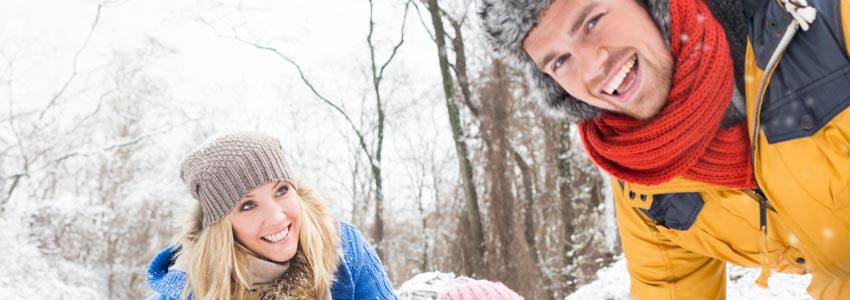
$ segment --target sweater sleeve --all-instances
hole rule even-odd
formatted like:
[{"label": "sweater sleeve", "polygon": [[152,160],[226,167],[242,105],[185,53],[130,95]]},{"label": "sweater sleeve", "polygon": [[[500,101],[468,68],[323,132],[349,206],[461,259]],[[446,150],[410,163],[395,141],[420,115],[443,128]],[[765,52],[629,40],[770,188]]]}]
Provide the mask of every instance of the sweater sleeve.
[{"label": "sweater sleeve", "polygon": [[157,254],[151,262],[147,271],[148,276],[147,281],[149,286],[155,293],[145,300],[166,300],[179,299],[186,281],[186,273],[181,271],[169,270],[171,264],[171,260],[175,257],[176,251],[175,247],[168,247]]},{"label": "sweater sleeve", "polygon": [[144,299],[147,300],[171,300],[164,296],[159,294],[160,293],[155,293]]},{"label": "sweater sleeve", "polygon": [[344,254],[348,259],[345,260],[350,270],[354,285],[354,299],[397,299],[386,273],[380,260],[375,251],[366,241],[358,230],[352,225],[344,222],[341,227],[343,240],[345,247]]}]

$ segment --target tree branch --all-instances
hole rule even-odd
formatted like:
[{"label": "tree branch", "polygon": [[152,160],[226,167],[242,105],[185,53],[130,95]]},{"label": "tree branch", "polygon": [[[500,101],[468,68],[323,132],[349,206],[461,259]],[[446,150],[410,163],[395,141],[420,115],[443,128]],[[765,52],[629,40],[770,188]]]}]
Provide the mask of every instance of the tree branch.
[{"label": "tree branch", "polygon": [[97,11],[94,19],[91,24],[89,32],[83,44],[76,52],[73,59],[73,66],[72,73],[60,89],[52,98],[46,107],[42,109],[42,110],[37,121],[41,121],[46,113],[57,101],[64,93],[68,87],[73,81],[78,73],[77,72],[77,67],[78,59],[80,55],[84,50],[87,46],[99,22],[101,16],[102,8],[108,2],[101,2],[97,7]]},{"label": "tree branch", "polygon": [[103,151],[111,151],[137,144],[152,137],[168,133],[175,128],[196,120],[198,119],[188,119],[177,124],[170,124],[163,127],[167,127],[157,131],[151,131],[121,142],[117,142],[102,148],[86,151],[77,151],[71,152],[46,162],[39,168],[35,169],[36,171],[44,169],[52,164],[56,164],[73,157],[82,156],[91,156]]},{"label": "tree branch", "polygon": [[[418,16],[418,18],[423,28],[428,34],[431,40],[436,43],[436,39],[434,33],[431,32],[421,13],[419,6],[414,2],[413,3],[413,4]],[[427,3],[424,3],[425,0],[420,0],[424,2],[422,4],[427,6]]]},{"label": "tree branch", "polygon": [[342,116],[357,136],[360,145],[364,150],[370,164],[374,164],[374,160],[365,141],[365,137],[345,111],[341,109],[341,107],[320,93],[308,78],[301,67],[298,63],[275,48],[246,40],[239,36],[235,27],[230,27],[233,34],[232,38],[240,42],[254,47],[258,49],[270,52],[282,59],[294,67],[298,73],[300,78],[304,84],[308,87],[312,94],[328,105]]},{"label": "tree branch", "polygon": [[[402,26],[400,32],[400,37],[398,42],[393,48],[391,54],[387,59],[382,65],[378,74],[378,78],[379,80],[383,78],[383,75],[386,68],[393,60],[397,53],[399,49],[405,41],[404,37],[405,37],[406,22],[409,9],[409,6],[412,4],[412,0],[408,0],[405,5],[402,22]],[[371,36],[371,30],[372,26],[370,24],[370,38]],[[371,38],[370,40],[370,48],[371,46]]]},{"label": "tree branch", "polygon": [[9,99],[8,109],[9,115],[8,121],[13,134],[15,136],[16,144],[23,160],[23,172],[9,177],[14,180],[4,200],[3,206],[0,206],[0,211],[4,210],[5,201],[8,201],[18,185],[20,178],[24,176],[28,176],[30,171],[30,160],[23,144],[23,141],[14,122],[15,117],[13,108],[14,96],[12,83],[13,73],[13,63],[10,61],[8,65],[9,74],[9,78],[6,83],[8,89]]}]

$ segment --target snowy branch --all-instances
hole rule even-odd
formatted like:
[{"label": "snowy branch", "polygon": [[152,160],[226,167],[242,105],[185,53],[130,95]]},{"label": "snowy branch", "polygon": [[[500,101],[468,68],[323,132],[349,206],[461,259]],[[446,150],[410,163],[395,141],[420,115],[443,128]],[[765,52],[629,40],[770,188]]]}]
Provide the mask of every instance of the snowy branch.
[{"label": "snowy branch", "polygon": [[[232,28],[234,35],[231,37],[240,42],[254,47],[258,49],[270,52],[292,65],[297,71],[302,81],[310,90],[314,95],[341,115],[349,125],[357,136],[360,144],[363,149],[368,149],[364,135],[345,111],[333,101],[321,94],[307,77],[300,65],[295,61],[277,49],[273,47],[262,45],[257,42],[248,41],[239,36],[234,28]],[[366,151],[366,155],[370,163],[374,164],[372,156]]]},{"label": "snowy branch", "polygon": [[[413,0],[408,0],[405,5],[400,33],[400,37],[398,41],[393,48],[391,54],[382,65],[379,72],[377,74],[377,81],[380,81],[383,77],[384,72],[387,67],[393,60],[397,53],[399,49],[405,41],[405,33],[407,17],[410,5],[413,4]],[[369,44],[373,62],[374,62],[374,47],[372,43],[372,39],[373,27],[374,24],[371,20],[371,16],[372,10],[370,5],[370,27],[369,34],[367,38],[368,44]],[[373,73],[374,71],[374,64],[373,66]],[[370,0],[370,4],[372,1]]]},{"label": "snowy branch", "polygon": [[8,64],[9,78],[6,82],[9,102],[8,105],[9,118],[8,119],[9,125],[14,136],[15,136],[16,144],[23,160],[23,171],[19,174],[13,175],[8,178],[13,180],[9,190],[4,198],[3,203],[0,203],[0,210],[5,206],[5,202],[8,201],[18,185],[20,178],[29,174],[30,159],[24,146],[23,141],[14,122],[15,118],[13,106],[14,98],[12,82],[13,63],[11,60]]},{"label": "snowy branch", "polygon": [[81,47],[77,49],[73,59],[72,72],[58,92],[53,96],[45,108],[43,108],[39,116],[38,120],[41,121],[46,113],[57,101],[64,93],[69,86],[77,76],[77,67],[79,56],[85,49],[87,47],[96,28],[99,23],[103,6],[109,3],[105,1],[100,3],[97,7],[97,11],[93,21],[92,22],[88,34]]},{"label": "snowy branch", "polygon": [[[436,39],[434,33],[432,33],[424,19],[420,10],[419,6],[414,2],[413,5],[417,13],[418,18],[424,30],[428,33],[429,37],[432,41],[436,43]],[[427,6],[427,4],[423,2],[422,4]]]}]

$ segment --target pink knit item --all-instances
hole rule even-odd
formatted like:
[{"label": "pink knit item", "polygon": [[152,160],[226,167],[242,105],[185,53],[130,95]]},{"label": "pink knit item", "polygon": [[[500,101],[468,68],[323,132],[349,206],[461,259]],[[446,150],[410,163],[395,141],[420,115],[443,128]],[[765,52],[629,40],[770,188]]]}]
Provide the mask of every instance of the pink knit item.
[{"label": "pink knit item", "polygon": [[525,299],[501,283],[484,280],[475,280],[462,276],[455,279],[446,290],[439,294],[438,300],[520,300]]}]

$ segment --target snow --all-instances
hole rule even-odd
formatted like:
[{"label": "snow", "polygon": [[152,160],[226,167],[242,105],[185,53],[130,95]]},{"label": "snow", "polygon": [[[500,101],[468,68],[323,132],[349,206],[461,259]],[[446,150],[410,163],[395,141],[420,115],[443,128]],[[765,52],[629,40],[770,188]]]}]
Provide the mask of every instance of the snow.
[{"label": "snow", "polygon": [[[37,248],[26,241],[26,236],[19,233],[22,226],[16,217],[0,219],[0,249],[3,249],[3,255],[0,256],[0,284],[0,299],[8,300],[21,299],[100,299],[98,293],[93,289],[71,283],[67,283],[60,279],[60,266],[51,266],[46,259]],[[78,268],[72,271],[82,277],[91,277],[86,270]]]},{"label": "snow", "polygon": [[455,275],[451,273],[431,272],[426,272],[415,276],[401,285],[396,292],[400,300],[431,300],[436,299],[440,292],[446,289],[455,278]]},{"label": "snow", "polygon": [[[759,269],[741,267],[727,264],[727,299],[731,300],[738,299],[754,300],[763,299],[779,300],[784,299],[812,299],[805,291],[811,279],[811,275],[792,275],[773,272],[769,280],[770,289],[761,289],[754,283],[759,274]],[[613,264],[597,272],[598,279],[580,288],[566,299],[572,300],[595,299],[608,299],[612,300],[629,299],[629,283],[630,279],[627,271],[625,259],[620,258]]]},{"label": "snow", "polygon": [[[763,289],[756,286],[754,282],[759,275],[759,269],[742,267],[727,264],[727,299],[755,300],[766,299],[774,300],[793,299],[812,299],[805,291],[811,279],[811,275],[793,275],[773,272],[769,280],[770,289]],[[630,279],[626,267],[626,260],[620,256],[613,264],[598,271],[596,280],[581,287],[571,295],[567,296],[568,300],[602,299],[611,300],[629,299],[629,285]],[[455,275],[451,273],[431,272],[425,272],[417,275],[402,284],[396,292],[401,300],[430,300],[437,299],[437,295],[449,286]]]},{"label": "snow", "polygon": [[617,228],[612,189],[610,185],[612,181],[606,173],[601,171],[598,173],[602,175],[602,180],[604,185],[603,190],[605,200],[600,203],[600,205],[604,205],[604,213],[603,215],[605,224],[604,229],[605,230],[604,235],[606,241],[606,245],[608,245],[608,250],[613,252],[617,243],[617,238],[619,235]]}]

